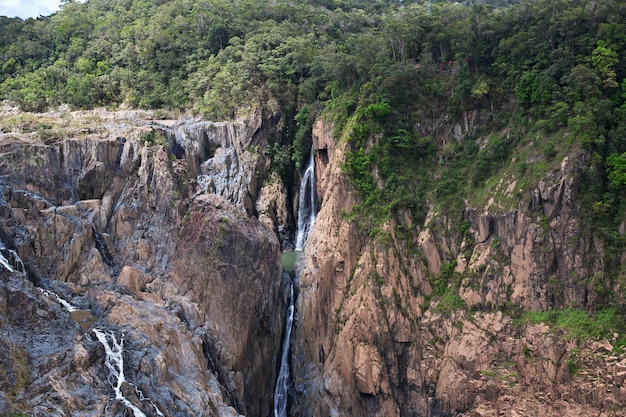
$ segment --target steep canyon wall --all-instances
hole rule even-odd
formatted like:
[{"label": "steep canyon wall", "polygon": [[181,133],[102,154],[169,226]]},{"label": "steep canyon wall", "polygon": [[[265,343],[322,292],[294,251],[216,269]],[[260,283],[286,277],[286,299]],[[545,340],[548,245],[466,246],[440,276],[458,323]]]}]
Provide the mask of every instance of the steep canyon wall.
[{"label": "steep canyon wall", "polygon": [[[142,393],[127,384],[121,387],[126,396],[149,415],[155,415],[157,408],[166,416],[217,415],[269,415],[285,307],[287,301],[281,279],[280,246],[276,236],[253,215],[266,163],[255,147],[262,147],[276,120],[256,118],[230,123],[186,121],[173,125],[144,120],[134,114],[95,112],[84,117],[99,118],[88,133],[80,129],[61,138],[43,140],[32,133],[3,134],[0,141],[0,240],[18,253],[24,263],[26,275],[0,267],[2,298],[0,317],[6,330],[0,341],[2,365],[0,412],[22,412],[32,415],[119,415],[126,407],[113,399],[102,347],[90,329],[82,329],[52,295],[52,290],[78,308],[90,310],[98,319],[94,326],[124,338],[127,377]],[[77,123],[81,115],[56,116]],[[158,407],[153,409],[142,397],[148,397]]]},{"label": "steep canyon wall", "polygon": [[[570,155],[521,199],[518,208],[498,214],[487,208],[466,208],[462,216],[467,228],[462,234],[446,215],[431,210],[424,224],[414,224],[409,214],[399,216],[385,227],[386,240],[369,239],[368,230],[361,230],[349,215],[357,199],[341,170],[347,144],[332,138],[332,126],[319,121],[313,135],[318,157],[319,192],[323,202],[313,234],[309,237],[300,266],[300,292],[297,309],[299,317],[294,334],[294,385],[296,393],[292,416],[349,415],[395,416],[510,415],[624,415],[626,356],[613,351],[612,340],[597,341],[579,340],[543,325],[520,322],[520,312],[575,307],[589,310],[597,304],[602,290],[591,277],[601,277],[605,270],[602,242],[579,222],[577,170],[581,155]],[[458,279],[458,294],[437,294],[434,287],[446,275]]]},{"label": "steep canyon wall", "polygon": [[[280,244],[289,238],[289,194],[277,177],[270,174],[264,150],[278,123],[278,116],[226,123],[191,120],[158,122],[132,112],[41,115],[81,126],[60,137],[40,137],[35,131],[0,135],[0,241],[8,246],[1,253],[16,267],[14,272],[0,265],[0,323],[6,331],[0,337],[0,413],[19,412],[35,415],[120,415],[129,411],[114,396],[104,362],[105,351],[86,323],[75,322],[52,293],[95,316],[92,326],[112,332],[125,343],[126,383],[121,387],[125,397],[151,415],[181,416],[208,415],[270,416],[288,292],[280,274]],[[520,321],[521,312],[569,308],[593,310],[614,283],[607,279],[603,241],[588,230],[580,218],[578,170],[583,155],[572,153],[518,199],[520,204],[509,210],[465,206],[460,214],[464,227],[432,205],[423,225],[406,211],[384,225],[381,239],[375,239],[349,215],[359,200],[342,168],[348,144],[333,137],[333,124],[319,121],[312,133],[320,210],[298,265],[297,315],[292,336],[292,386],[289,403],[291,416],[388,416],[605,415],[626,415],[626,356],[613,348],[616,339],[582,340],[548,326]],[[24,262],[24,275],[8,249],[14,249]],[[454,292],[441,289],[454,279]]]}]

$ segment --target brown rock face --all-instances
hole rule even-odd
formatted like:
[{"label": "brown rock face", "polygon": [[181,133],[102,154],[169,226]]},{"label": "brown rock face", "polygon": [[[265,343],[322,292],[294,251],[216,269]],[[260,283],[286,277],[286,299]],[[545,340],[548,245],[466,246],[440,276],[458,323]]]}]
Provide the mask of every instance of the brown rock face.
[{"label": "brown rock face", "polygon": [[375,395],[379,393],[380,389],[380,381],[382,370],[382,360],[374,347],[366,345],[358,345],[355,350],[354,366],[355,368],[355,381],[357,390],[362,394],[371,395]]},{"label": "brown rock face", "polygon": [[152,280],[150,276],[138,270],[127,265],[122,267],[122,269],[117,280],[117,284],[125,289],[132,294],[136,295],[141,293],[145,288],[146,284]]},{"label": "brown rock face", "polygon": [[[248,218],[241,213],[233,210],[223,198],[213,195],[203,195],[197,197],[190,206],[190,218],[181,231],[182,236],[169,267],[170,276],[164,282],[162,293],[168,295],[170,291],[194,304],[198,312],[198,322],[208,329],[215,340],[214,350],[229,373],[237,392],[249,401],[246,414],[255,415],[269,413],[266,396],[272,391],[275,368],[269,365],[275,361],[282,324],[276,313],[276,305],[281,299],[281,267],[278,254],[279,246],[275,235],[260,224],[256,218]],[[203,276],[202,285],[198,285],[198,276]],[[258,371],[251,374],[251,368]]]},{"label": "brown rock face", "polygon": [[[88,321],[83,328],[70,317],[98,316],[95,327],[123,345],[124,379],[120,389],[125,398],[148,415],[183,416],[270,416],[287,295],[280,274],[279,253],[291,215],[287,211],[287,190],[275,179],[266,178],[266,163],[260,151],[277,120],[257,118],[231,123],[213,123],[195,120],[158,124],[131,113],[101,112],[71,116],[97,118],[100,127],[43,143],[33,135],[0,135],[0,244],[0,307],[0,369],[0,414],[114,416],[131,413],[113,391],[107,353]],[[317,122],[313,134],[318,192],[321,208],[298,265],[297,313],[292,336],[291,416],[561,416],[626,416],[626,355],[613,351],[615,340],[579,340],[564,331],[524,321],[521,312],[574,307],[590,310],[603,302],[603,242],[585,229],[577,215],[577,154],[564,159],[561,167],[543,179],[516,209],[494,213],[487,207],[464,209],[465,233],[455,230],[450,219],[432,207],[423,224],[414,224],[409,213],[402,213],[383,227],[385,239],[377,242],[346,215],[358,201],[341,168],[347,144],[333,140],[333,124]],[[473,129],[468,123],[453,130],[460,141]],[[84,311],[70,316],[60,299]],[[440,283],[451,276],[456,280],[453,292]],[[25,264],[23,269],[10,249],[14,249]]]},{"label": "brown rock face", "polygon": [[[53,294],[99,317],[95,326],[124,345],[124,374],[123,395],[147,415],[184,416],[215,415],[270,415],[286,299],[283,295],[278,241],[274,233],[252,216],[266,166],[255,147],[264,145],[264,138],[277,121],[254,119],[230,123],[188,121],[169,127],[142,119],[145,115],[98,112],[72,115],[72,123],[83,124],[82,117],[99,118],[98,134],[83,135],[83,129],[45,145],[32,135],[0,135],[0,241],[20,254],[27,276],[0,266],[0,320],[12,331],[0,337],[0,363],[7,366],[3,375],[23,381],[0,397],[0,412],[21,412],[31,415],[120,415],[130,412],[123,402],[115,400],[103,349],[92,330],[81,330]],[[39,333],[34,344],[28,342],[30,333]],[[52,405],[54,412],[41,414]],[[8,384],[1,376],[0,387]],[[35,288],[30,280],[46,291]]]},{"label": "brown rock face", "polygon": [[287,210],[287,192],[278,175],[273,174],[261,189],[256,204],[256,209],[259,219],[269,230],[273,230],[278,237],[284,250],[291,245],[288,227],[291,217]]},{"label": "brown rock face", "polygon": [[[467,208],[463,215],[470,228],[464,236],[453,229],[445,216],[431,211],[424,225],[411,224],[410,216],[400,216],[387,225],[385,243],[373,242],[342,214],[349,213],[356,199],[340,168],[345,150],[343,143],[334,144],[331,127],[317,123],[313,142],[325,150],[335,149],[324,162],[324,151],[317,149],[318,187],[323,204],[300,261],[300,290],[297,307],[297,324],[293,334],[295,403],[292,416],[419,416],[578,415],[626,415],[623,379],[626,356],[612,351],[611,340],[598,343],[577,340],[544,326],[521,323],[519,311],[571,307],[592,308],[601,297],[587,278],[603,271],[601,241],[581,229],[576,201],[576,155],[565,159],[559,170],[542,180],[522,208],[499,214],[488,214],[488,210]],[[462,278],[457,294],[435,294],[433,287],[445,266]],[[409,233],[396,235],[396,221]]]}]

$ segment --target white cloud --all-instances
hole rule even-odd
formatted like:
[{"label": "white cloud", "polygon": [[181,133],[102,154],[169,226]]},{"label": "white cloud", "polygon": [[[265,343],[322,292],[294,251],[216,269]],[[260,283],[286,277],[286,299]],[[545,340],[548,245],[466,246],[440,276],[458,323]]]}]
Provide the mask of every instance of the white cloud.
[{"label": "white cloud", "polygon": [[0,0],[0,15],[11,17],[19,17],[25,19],[31,17],[35,18],[42,15],[47,16],[59,10],[60,0]]}]

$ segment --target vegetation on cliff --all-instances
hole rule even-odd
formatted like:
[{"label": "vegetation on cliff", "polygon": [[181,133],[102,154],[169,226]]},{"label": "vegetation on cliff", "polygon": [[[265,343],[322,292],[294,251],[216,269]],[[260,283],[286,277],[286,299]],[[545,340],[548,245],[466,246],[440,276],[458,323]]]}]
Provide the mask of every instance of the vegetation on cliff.
[{"label": "vegetation on cliff", "polygon": [[267,151],[275,169],[287,178],[302,162],[313,121],[322,114],[335,122],[336,134],[350,141],[344,168],[363,200],[354,215],[373,231],[399,212],[409,212],[419,225],[425,219],[428,206],[442,209],[453,219],[460,234],[468,229],[461,216],[466,205],[505,211],[518,204],[552,168],[559,166],[566,155],[576,155],[581,217],[591,233],[604,241],[606,267],[616,281],[624,280],[619,260],[624,248],[624,235],[618,233],[626,208],[626,1],[553,0],[433,2],[431,15],[425,1],[303,0],[228,1],[216,0],[89,0],[85,2],[65,1],[61,11],[50,17],[27,20],[0,18],[0,94],[29,112],[65,103],[76,109],[100,106],[188,110],[215,119],[231,118],[257,108],[282,112],[284,128]]},{"label": "vegetation on cliff", "polygon": [[[439,198],[455,193],[460,179],[470,177],[474,185],[481,184],[514,154],[513,150],[539,130],[548,133],[538,146],[549,164],[566,143],[589,150],[589,186],[596,196],[596,210],[612,216],[623,211],[626,171],[623,82],[626,71],[623,55],[626,49],[625,3],[554,0],[513,2],[503,1],[453,3],[434,2],[430,16],[424,1],[262,1],[178,0],[166,1],[92,0],[84,2],[65,1],[61,11],[49,17],[25,20],[2,17],[0,29],[0,94],[30,112],[62,104],[78,108],[113,106],[193,110],[215,119],[228,118],[257,107],[284,112],[286,123],[284,138],[271,150],[279,167],[291,164],[291,154],[298,163],[307,149],[302,140],[323,108],[340,126],[369,124],[372,115],[382,136],[371,153],[358,142],[348,168],[368,202],[381,198],[387,207],[420,204],[412,197],[428,183],[428,175],[420,175],[418,188],[413,167],[420,166],[441,147],[439,162],[445,164],[444,180],[429,187]],[[465,120],[473,109],[478,111],[482,133],[500,132],[483,146],[452,140],[439,144],[432,135],[442,133],[441,117],[452,123]],[[372,165],[378,168],[385,187],[373,187],[367,171]],[[372,105],[385,107],[385,114],[371,115]],[[517,167],[522,171],[529,169],[522,160]],[[470,170],[463,160],[475,162]],[[368,133],[359,127],[361,139]]]},{"label": "vegetation on cliff", "polygon": [[[167,413],[212,409],[229,402],[228,414],[268,414],[280,331],[281,282],[277,269],[278,242],[267,228],[232,209],[231,202],[251,216],[263,214],[256,193],[265,197],[266,218],[269,227],[288,224],[288,194],[316,130],[323,206],[305,252],[299,283],[298,321],[292,342],[295,407],[307,415],[450,415],[480,411],[486,401],[505,414],[592,415],[623,412],[626,389],[626,247],[626,0],[433,1],[431,14],[426,1],[335,0],[70,0],[52,17],[25,20],[0,18],[0,96],[28,111],[55,110],[46,114],[11,114],[0,121],[4,149],[0,165],[8,182],[0,196],[0,233],[26,260],[31,277],[55,277],[91,294],[103,321],[129,331],[129,356],[129,366],[147,379],[142,390]],[[23,350],[4,349],[10,373],[18,375],[19,408],[0,398],[0,412],[31,410],[30,396],[50,392],[74,399],[66,410],[108,410],[106,378],[96,378],[102,351],[86,337],[59,367],[41,359],[40,371],[26,375],[24,358],[41,358],[32,339],[59,308],[31,286],[21,292],[41,304],[28,309],[18,296],[4,296],[21,307],[7,309],[22,324],[22,312],[36,311],[34,326],[24,329]],[[230,125],[205,122],[174,126],[182,136],[166,135],[162,124],[130,128],[135,112],[157,118],[192,114],[214,119],[236,118],[255,114]],[[97,107],[159,109],[155,112],[101,111],[71,115],[61,103],[78,110]],[[69,387],[48,384],[50,368],[60,377],[79,370],[83,376]],[[268,162],[288,186],[261,185]],[[64,347],[70,318],[64,316],[51,329]],[[104,401],[81,395],[89,382]],[[219,391],[206,390],[199,380],[206,380]]]}]

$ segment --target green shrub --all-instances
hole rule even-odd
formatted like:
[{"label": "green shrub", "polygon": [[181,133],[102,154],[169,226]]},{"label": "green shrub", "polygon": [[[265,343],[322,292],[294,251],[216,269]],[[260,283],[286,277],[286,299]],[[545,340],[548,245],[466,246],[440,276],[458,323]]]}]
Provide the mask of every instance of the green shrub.
[{"label": "green shrub", "polygon": [[437,313],[447,314],[457,310],[464,309],[467,307],[464,301],[458,293],[454,293],[448,290],[441,298],[435,310]]},{"label": "green shrub", "polygon": [[615,343],[614,348],[621,349],[626,345],[626,322],[623,316],[614,308],[610,307],[598,311],[593,314],[589,314],[583,310],[579,309],[569,308],[561,310],[539,311],[535,311],[525,312],[522,317],[522,322],[528,324],[544,323],[554,329],[561,331],[566,338],[577,338],[583,340],[590,340],[611,339],[614,333],[619,334]]}]

